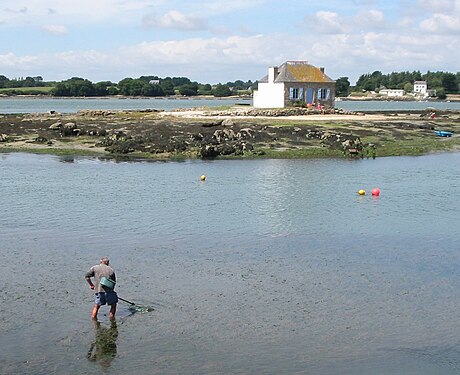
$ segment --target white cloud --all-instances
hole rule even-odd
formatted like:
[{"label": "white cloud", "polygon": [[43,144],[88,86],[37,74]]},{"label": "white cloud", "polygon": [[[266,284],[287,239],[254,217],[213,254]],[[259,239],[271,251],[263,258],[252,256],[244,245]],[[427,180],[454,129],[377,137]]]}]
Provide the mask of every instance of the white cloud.
[{"label": "white cloud", "polygon": [[243,0],[221,1],[217,1],[213,1],[205,2],[197,4],[197,8],[208,16],[213,15],[217,15],[231,13],[242,10],[264,6],[268,6],[266,0]]},{"label": "white cloud", "polygon": [[8,53],[6,54],[0,54],[0,68],[6,69],[11,68],[15,69],[18,68],[22,70],[27,70],[33,68],[36,64],[40,62],[40,56],[18,56],[13,53]]},{"label": "white cloud", "polygon": [[459,5],[459,1],[457,0],[418,0],[418,5],[429,12],[436,13],[451,14],[454,10],[457,4],[458,7]]},{"label": "white cloud", "polygon": [[354,24],[360,27],[369,28],[382,28],[385,24],[385,17],[382,11],[376,10],[366,10],[368,11],[363,11],[357,14],[354,18]]},{"label": "white cloud", "polygon": [[353,4],[360,6],[364,5],[368,5],[369,6],[374,4],[374,0],[353,0]]},{"label": "white cloud", "polygon": [[397,26],[398,26],[405,29],[412,28],[410,27],[414,26],[415,22],[412,18],[408,17],[403,17],[397,22]]},{"label": "white cloud", "polygon": [[[175,0],[82,0],[74,1],[52,0],[1,0],[0,11],[0,24],[15,26],[27,24],[31,25],[52,24],[58,22],[68,25],[83,24],[94,22],[115,22],[119,24],[136,24],[146,15],[154,13],[165,14],[159,21],[166,25],[171,24],[182,25],[182,29],[191,27],[190,22],[194,26],[198,19],[202,20],[210,16],[221,15],[263,6],[268,0],[243,0],[221,1],[197,0],[186,2]],[[147,17],[148,21],[153,22],[152,17]]]},{"label": "white cloud", "polygon": [[[250,62],[259,62],[266,53],[269,48],[263,41],[269,39],[259,35],[258,36],[246,37],[213,38],[208,39],[200,38],[172,41],[145,42],[132,46],[120,49],[120,56],[131,56],[130,60],[135,64],[141,61],[145,64],[165,63],[172,64],[194,64],[237,63],[243,61]],[[260,53],[261,48],[264,53]]]},{"label": "white cloud", "polygon": [[154,14],[144,17],[143,22],[144,26],[151,27],[172,29],[185,30],[202,30],[206,29],[206,21],[200,18],[193,15],[186,15],[176,10],[172,10],[167,13],[161,17],[156,17]]},{"label": "white cloud", "polygon": [[320,11],[315,13],[314,17],[308,16],[304,19],[305,25],[310,31],[312,25],[316,32],[322,35],[337,34],[351,34],[366,31],[366,30],[379,29],[386,27],[385,15],[382,11],[376,10],[365,10],[354,15],[346,16],[342,16],[335,12],[327,11]]},{"label": "white cloud", "polygon": [[14,54],[0,55],[0,70],[4,73],[13,72],[10,76],[37,74],[54,79],[66,79],[75,75],[95,80],[116,80],[130,76],[134,77],[144,74],[157,74],[161,76],[172,76],[187,75],[193,80],[212,83],[238,79],[258,79],[265,75],[267,66],[280,64],[287,60],[307,60],[316,65],[325,66],[327,74],[334,78],[347,75],[351,80],[357,79],[357,75],[376,70],[386,72],[406,70],[449,70],[449,61],[458,61],[460,54],[455,43],[445,44],[441,35],[428,38],[424,35],[407,36],[394,33],[370,33],[356,34],[324,35],[318,42],[307,35],[288,36],[284,35],[259,35],[248,37],[235,36],[226,38],[196,38],[180,40],[145,42],[109,51],[70,51],[54,54],[44,54],[33,56],[18,56]]},{"label": "white cloud", "polygon": [[2,0],[3,7],[0,10],[0,22],[14,26],[28,24],[45,24],[57,19],[61,22],[76,24],[83,24],[98,21],[112,21],[116,20],[117,24],[125,23],[134,18],[137,20],[140,14],[158,5],[163,4],[164,0],[85,0],[73,1],[51,0]]},{"label": "white cloud", "polygon": [[452,33],[457,34],[460,30],[460,21],[459,17],[455,16],[451,16],[442,14],[434,14],[431,18],[424,20],[420,23],[420,28],[426,32],[435,33],[445,33],[447,34]]},{"label": "white cloud", "polygon": [[48,33],[56,35],[63,35],[68,33],[68,29],[64,26],[60,25],[46,25],[41,28]]},{"label": "white cloud", "polygon": [[308,17],[305,20],[308,28],[311,22],[313,25],[316,31],[322,34],[340,34],[345,32],[346,30],[345,22],[340,17],[337,13],[328,11],[320,11],[316,13],[314,18]]},{"label": "white cloud", "polygon": [[[79,35],[79,28],[72,22],[88,22],[94,30],[101,25],[103,37],[108,36],[111,26],[115,27],[110,43],[97,42],[98,33],[94,33],[95,42],[79,41],[62,48],[60,53],[45,52],[47,45],[42,42],[44,33],[38,33],[34,39],[16,43],[10,42],[10,49],[0,56],[0,72],[8,76],[29,75],[41,75],[48,79],[65,79],[77,75],[93,80],[112,80],[149,74],[164,76],[187,76],[194,80],[211,83],[239,79],[257,79],[266,74],[267,66],[280,64],[287,60],[307,60],[316,65],[325,67],[327,74],[333,78],[348,76],[352,82],[360,74],[377,70],[385,72],[408,70],[458,70],[456,63],[460,58],[457,36],[460,30],[460,1],[439,0],[451,13],[440,11],[427,13],[430,6],[439,8],[435,0],[408,0],[413,7],[406,7],[415,13],[396,12],[396,5],[369,0],[331,1],[326,9],[323,1],[312,0],[308,8],[300,7],[301,0],[294,1],[288,8],[293,9],[295,5],[311,13],[304,20],[303,27],[299,27],[301,15],[297,11],[289,17],[283,13],[267,22],[254,22],[249,26],[259,34],[247,29],[242,33],[242,24],[247,24],[250,10],[242,12],[243,22],[230,16],[209,18],[212,13],[218,16],[250,7],[271,5],[268,0],[236,0],[232,2],[204,0],[189,1],[179,8],[177,0],[82,0],[76,3],[59,0],[1,0],[7,3],[0,8],[0,26],[9,40],[15,40],[15,34],[2,25],[2,16],[10,24],[32,26],[59,35],[69,31],[63,25],[71,28],[76,39]],[[264,30],[264,25],[274,21],[279,21],[290,32],[274,34],[271,27]],[[214,32],[215,38],[207,38],[208,33],[196,34],[196,38],[185,39],[188,33],[168,33],[169,30]],[[161,33],[137,26],[146,14],[152,15],[144,18],[144,25],[162,29]],[[207,23],[208,18],[216,21],[224,34],[216,34],[217,28]],[[28,41],[39,52],[32,54]],[[231,31],[242,35],[228,36]],[[259,11],[266,14],[267,8]],[[122,23],[130,23],[130,28]]]}]

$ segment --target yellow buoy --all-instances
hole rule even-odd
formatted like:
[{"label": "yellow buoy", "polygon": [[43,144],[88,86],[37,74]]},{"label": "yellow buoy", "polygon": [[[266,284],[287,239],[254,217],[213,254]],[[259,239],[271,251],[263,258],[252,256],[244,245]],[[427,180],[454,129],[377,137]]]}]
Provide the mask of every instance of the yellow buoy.
[{"label": "yellow buoy", "polygon": [[359,196],[360,195],[365,195],[366,194],[365,190],[361,189],[358,191]]},{"label": "yellow buoy", "polygon": [[206,176],[204,175],[203,174],[200,178],[201,181],[205,181],[206,180]]}]

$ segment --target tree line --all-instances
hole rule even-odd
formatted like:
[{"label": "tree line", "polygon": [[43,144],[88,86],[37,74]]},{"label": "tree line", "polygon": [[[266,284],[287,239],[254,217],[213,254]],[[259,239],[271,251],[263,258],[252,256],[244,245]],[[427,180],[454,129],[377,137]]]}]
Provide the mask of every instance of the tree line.
[{"label": "tree line", "polygon": [[103,81],[94,83],[87,79],[79,77],[75,77],[59,82],[44,82],[41,77],[29,77],[18,79],[9,79],[3,75],[0,75],[0,88],[15,89],[14,92],[20,92],[21,88],[52,86],[49,94],[54,96],[67,97],[73,97],[80,96],[87,97],[116,95],[158,97],[176,95],[190,96],[205,95],[212,95],[218,97],[224,97],[234,95],[242,91],[249,93],[249,89],[255,84],[251,81],[244,82],[240,80],[215,85],[192,82],[189,78],[183,77],[171,77],[161,78],[157,76],[142,76],[138,78],[125,78],[117,83],[109,81]]},{"label": "tree line", "polygon": [[427,81],[428,88],[436,90],[438,98],[445,98],[446,94],[458,94],[460,83],[460,72],[454,73],[438,71],[436,72],[428,72],[423,74],[419,71],[392,72],[388,74],[384,74],[380,71],[375,71],[372,73],[362,74],[356,82],[356,86],[352,87],[349,82],[347,77],[341,77],[336,82],[336,96],[347,96],[353,91],[373,91],[378,92],[381,88],[394,89],[402,89],[409,93],[413,91],[413,85],[415,81]]},{"label": "tree line", "polygon": [[[237,80],[233,82],[221,83],[214,85],[193,82],[187,77],[171,77],[161,78],[157,76],[142,76],[138,78],[125,78],[118,82],[104,81],[94,83],[87,79],[75,77],[59,82],[45,82],[41,76],[10,79],[0,74],[0,89],[10,89],[13,94],[21,93],[21,88],[33,88],[50,87],[49,94],[55,96],[73,97],[78,96],[90,97],[95,96],[107,96],[114,95],[160,97],[164,96],[179,95],[187,96],[210,95],[218,97],[224,97],[240,93],[249,94],[253,89],[257,89],[257,82]],[[392,72],[384,75],[380,70],[372,73],[361,74],[354,87],[350,83],[348,77],[341,77],[336,80],[336,96],[348,96],[351,92],[378,91],[383,88],[394,89],[403,89],[407,92],[412,92],[414,81],[427,81],[428,88],[436,90],[437,97],[443,99],[448,94],[459,94],[460,72],[454,73],[438,71],[423,74],[419,71]],[[43,91],[28,91],[26,93],[43,94]]]}]

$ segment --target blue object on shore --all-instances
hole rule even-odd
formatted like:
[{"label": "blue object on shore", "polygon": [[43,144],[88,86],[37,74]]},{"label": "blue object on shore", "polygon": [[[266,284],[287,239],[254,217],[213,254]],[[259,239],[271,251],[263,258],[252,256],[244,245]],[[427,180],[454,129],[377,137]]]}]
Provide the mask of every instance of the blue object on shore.
[{"label": "blue object on shore", "polygon": [[435,134],[442,137],[450,137],[454,134],[452,132],[446,131],[442,131],[438,130],[434,132],[436,133]]}]

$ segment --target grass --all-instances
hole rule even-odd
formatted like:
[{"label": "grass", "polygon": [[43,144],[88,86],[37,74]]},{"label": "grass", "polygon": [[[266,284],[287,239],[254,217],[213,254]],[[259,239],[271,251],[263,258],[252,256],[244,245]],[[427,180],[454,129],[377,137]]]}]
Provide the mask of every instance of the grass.
[{"label": "grass", "polygon": [[[456,138],[443,139],[439,138],[416,138],[408,140],[396,140],[392,139],[382,140],[378,140],[374,138],[365,138],[365,144],[373,142],[376,146],[376,157],[399,156],[418,156],[434,152],[439,152],[452,151],[460,149],[460,139]],[[161,160],[174,160],[178,161],[188,159],[195,159],[199,158],[198,151],[194,150],[184,153],[172,153],[156,154],[137,152],[124,155],[102,153],[99,151],[92,151],[87,149],[63,148],[54,148],[52,147],[40,149],[36,148],[28,148],[0,147],[0,153],[21,152],[28,152],[38,154],[51,154],[59,156],[92,156],[105,157],[113,159],[134,160],[138,159]],[[219,157],[219,159],[302,159],[329,158],[347,158],[341,150],[332,149],[325,147],[310,146],[303,148],[285,148],[279,149],[267,147],[263,148],[258,148],[256,153],[247,152],[243,155]]]}]

